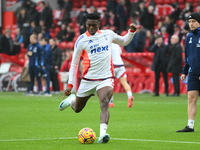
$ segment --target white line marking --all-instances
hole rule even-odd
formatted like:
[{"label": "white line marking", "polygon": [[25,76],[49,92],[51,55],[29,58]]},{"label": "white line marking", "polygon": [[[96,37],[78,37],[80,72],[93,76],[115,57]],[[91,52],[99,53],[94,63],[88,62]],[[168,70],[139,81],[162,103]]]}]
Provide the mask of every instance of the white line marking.
[{"label": "white line marking", "polygon": [[[118,138],[111,138],[111,140],[126,141],[131,141],[146,142],[153,142],[166,143],[170,143],[185,144],[199,144],[200,146],[200,142],[196,142],[180,141],[172,141],[158,140],[154,140],[138,139],[134,139]],[[1,139],[0,142],[9,142],[24,141],[36,141],[51,140],[64,140],[77,139],[77,137],[66,137],[62,138],[47,138],[31,139]]]}]

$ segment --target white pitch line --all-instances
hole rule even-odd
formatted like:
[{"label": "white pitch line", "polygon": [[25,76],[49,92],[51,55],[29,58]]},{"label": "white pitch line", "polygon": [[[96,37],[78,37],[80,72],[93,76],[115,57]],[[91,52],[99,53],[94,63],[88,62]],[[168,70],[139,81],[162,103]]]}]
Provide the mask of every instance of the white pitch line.
[{"label": "white pitch line", "polygon": [[[196,144],[200,145],[200,142],[195,142],[179,141],[172,141],[158,140],[154,140],[138,139],[134,139],[118,138],[111,138],[111,140],[126,141],[131,141],[146,142],[153,142],[166,143],[170,143],[185,144]],[[77,139],[77,137],[65,137],[63,138],[47,138],[31,139],[1,139],[0,142],[9,142],[24,141],[36,141],[51,140],[66,140],[73,139]]]}]

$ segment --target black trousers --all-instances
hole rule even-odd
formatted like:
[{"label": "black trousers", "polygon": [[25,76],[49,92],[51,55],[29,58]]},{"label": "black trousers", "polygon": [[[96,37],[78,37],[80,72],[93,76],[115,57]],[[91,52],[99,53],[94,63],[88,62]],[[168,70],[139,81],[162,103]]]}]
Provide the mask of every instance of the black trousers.
[{"label": "black trousers", "polygon": [[174,94],[177,93],[175,94],[180,94],[180,85],[179,78],[179,74],[173,73],[172,74],[173,78],[174,90]]},{"label": "black trousers", "polygon": [[160,73],[162,72],[163,77],[165,85],[165,94],[168,95],[168,85],[167,72],[159,70],[156,69],[155,72],[155,95],[159,95],[159,85]]},{"label": "black trousers", "polygon": [[53,91],[60,91],[59,87],[59,83],[57,75],[58,75],[58,70],[56,70],[53,68],[51,68],[50,73],[50,80],[52,81]]}]

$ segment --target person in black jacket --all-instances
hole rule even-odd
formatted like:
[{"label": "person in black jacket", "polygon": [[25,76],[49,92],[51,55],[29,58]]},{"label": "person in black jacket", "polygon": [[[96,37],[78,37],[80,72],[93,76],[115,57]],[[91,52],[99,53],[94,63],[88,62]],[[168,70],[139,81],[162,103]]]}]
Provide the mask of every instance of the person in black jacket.
[{"label": "person in black jacket", "polygon": [[153,96],[159,96],[159,85],[160,73],[162,72],[164,80],[165,86],[165,93],[167,97],[168,95],[168,84],[166,68],[167,68],[168,54],[167,46],[163,44],[163,40],[161,36],[157,36],[159,37],[156,37],[155,44],[151,46],[150,51],[150,52],[154,52],[154,55],[152,67],[151,69],[154,71],[155,71],[155,95]]},{"label": "person in black jacket", "polygon": [[50,72],[50,77],[52,82],[53,88],[54,95],[55,94],[59,94],[59,84],[58,80],[57,75],[59,71],[61,66],[62,56],[62,52],[60,48],[56,45],[56,39],[52,38],[49,41],[52,51],[52,60]]},{"label": "person in black jacket", "polygon": [[153,15],[154,9],[154,7],[150,5],[149,7],[148,5],[148,8],[144,10],[140,16],[140,23],[145,29],[152,30],[154,29],[154,19],[155,21],[154,17],[154,13]]},{"label": "person in black jacket", "polygon": [[179,43],[179,39],[177,35],[173,35],[171,38],[171,45],[169,47],[169,60],[167,68],[167,72],[171,72],[173,76],[174,90],[175,90],[173,95],[170,96],[179,96],[180,92],[180,90],[179,75],[182,71],[182,49]]},{"label": "person in black jacket", "polygon": [[87,6],[85,5],[82,6],[82,11],[80,12],[78,16],[77,21],[79,25],[79,29],[80,35],[84,33],[85,31],[86,33],[86,24],[85,26],[86,22],[86,17],[88,13],[87,10]]}]

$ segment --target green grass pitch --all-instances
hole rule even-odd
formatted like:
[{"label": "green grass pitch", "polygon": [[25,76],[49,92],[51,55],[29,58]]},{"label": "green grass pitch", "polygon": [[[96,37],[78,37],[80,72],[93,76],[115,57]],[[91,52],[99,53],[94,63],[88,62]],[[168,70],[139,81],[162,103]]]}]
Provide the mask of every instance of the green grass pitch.
[{"label": "green grass pitch", "polygon": [[[91,127],[96,133],[97,137],[99,136],[100,118],[100,108],[98,98],[97,96],[91,97],[83,111],[77,114],[70,108],[68,108],[60,113],[58,106],[62,99],[62,94],[49,97],[34,96],[32,97],[23,95],[23,93],[7,92],[0,92],[0,150],[80,150],[108,150],[174,150],[200,150],[200,116],[198,111],[195,122],[195,133],[175,133],[176,130],[184,128],[187,124],[187,95],[182,95],[179,97],[165,97],[165,95],[160,95],[160,97],[154,97],[150,94],[134,94],[135,100],[132,108],[127,108],[127,97],[125,93],[121,94],[114,94],[114,99],[115,107],[110,109],[110,119],[107,132],[110,134],[111,138],[107,144],[98,144],[96,139],[95,144],[80,144],[77,138],[79,130],[85,127]],[[200,102],[197,103],[197,109],[200,110]]]}]

